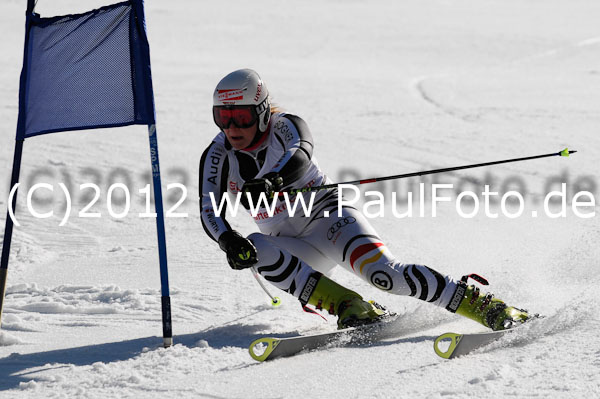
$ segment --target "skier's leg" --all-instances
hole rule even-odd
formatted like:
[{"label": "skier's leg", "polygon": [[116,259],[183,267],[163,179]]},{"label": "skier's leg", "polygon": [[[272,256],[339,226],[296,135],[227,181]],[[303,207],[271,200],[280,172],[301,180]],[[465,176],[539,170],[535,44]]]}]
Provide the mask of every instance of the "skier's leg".
[{"label": "skier's leg", "polygon": [[[309,277],[314,271],[309,265],[278,244],[273,237],[258,233],[254,233],[247,237],[253,242],[257,250],[257,256],[258,262],[254,266],[258,273],[262,275],[265,279],[278,288],[291,294],[297,297],[299,296],[299,288],[303,288]],[[286,242],[288,248],[292,247],[291,242]]]},{"label": "skier's leg", "polygon": [[477,299],[480,291],[462,281],[456,281],[451,277],[442,275],[428,266],[416,264],[405,264],[398,261],[384,244],[363,214],[353,208],[343,208],[340,218],[336,213],[328,218],[316,219],[301,238],[317,248],[323,253],[353,273],[380,289],[394,294],[412,296],[475,320],[493,329],[500,329],[506,320],[522,319],[527,318],[527,314],[516,309],[507,307],[502,301],[490,297]]},{"label": "skier's leg", "polygon": [[[384,314],[382,310],[375,307],[362,299],[360,295],[336,283],[320,272],[315,270],[304,261],[310,258],[315,264],[330,265],[331,261],[326,259],[317,250],[301,240],[289,237],[274,237],[258,233],[254,233],[248,237],[254,244],[257,250],[257,257],[258,261],[255,268],[265,279],[278,288],[298,298],[303,306],[309,304],[314,306],[318,309],[326,309],[331,313],[339,316],[338,324],[340,328],[373,320]],[[329,271],[325,267],[324,272]]]},{"label": "skier's leg", "polygon": [[272,246],[286,250],[292,255],[297,257],[315,270],[324,274],[329,274],[333,268],[337,266],[337,264],[313,246],[305,241],[293,237],[281,236],[271,236],[258,233],[255,233],[249,236],[250,239],[255,239],[260,236],[259,239],[268,241]]},{"label": "skier's leg", "polygon": [[443,276],[436,271],[424,265],[414,264],[402,264],[393,255],[361,212],[353,208],[342,208],[342,215],[338,218],[337,213],[327,218],[315,220],[311,229],[300,238],[315,246],[323,253],[353,273],[359,276],[377,288],[394,294],[412,296],[442,307],[447,306],[457,286],[455,281],[450,276]]}]

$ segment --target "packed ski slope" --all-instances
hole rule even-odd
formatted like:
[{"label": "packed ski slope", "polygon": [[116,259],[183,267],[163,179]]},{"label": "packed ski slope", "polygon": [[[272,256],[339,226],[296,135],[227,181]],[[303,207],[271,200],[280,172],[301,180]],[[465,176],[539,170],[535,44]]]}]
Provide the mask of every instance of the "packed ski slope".
[{"label": "packed ski slope", "polygon": [[[182,196],[181,190],[166,191],[167,184],[178,182],[187,186],[186,201],[176,210],[189,216],[166,219],[175,346],[161,349],[160,288],[154,219],[137,217],[144,209],[143,190],[150,166],[145,127],[55,134],[31,138],[25,143],[17,227],[14,236],[0,340],[0,394],[1,398],[68,397],[345,398],[600,397],[600,361],[598,295],[600,280],[599,217],[579,218],[570,207],[574,192],[588,190],[598,196],[600,76],[600,2],[551,0],[371,1],[217,2],[173,0],[168,2],[146,1],[147,26],[150,40],[163,182],[170,207]],[[308,333],[335,330],[335,322],[304,313],[294,298],[279,292],[284,304],[275,309],[248,271],[231,271],[218,247],[203,232],[198,215],[197,165],[202,151],[217,132],[210,114],[212,90],[222,75],[244,66],[258,70],[265,80],[276,103],[305,119],[313,131],[318,161],[334,182],[553,152],[567,147],[580,151],[574,155],[371,186],[362,190],[382,190],[388,202],[385,216],[372,219],[372,223],[400,261],[426,264],[457,277],[475,271],[491,281],[490,291],[510,303],[547,317],[472,355],[448,361],[436,357],[431,342],[440,333],[483,331],[482,327],[411,298],[387,296],[342,270],[334,270],[334,278],[403,315],[407,335],[369,347],[335,348],[260,364],[249,357],[246,345],[261,335]],[[4,225],[17,117],[18,77],[21,69],[25,0],[3,0],[0,8],[0,219]],[[482,208],[476,218],[459,217],[452,202],[438,204],[437,217],[431,217],[431,201],[426,201],[425,217],[398,218],[391,215],[390,192],[398,191],[400,208],[406,209],[406,190],[418,195],[419,182],[453,184],[458,189],[482,192],[486,183],[501,194],[514,189],[525,195],[525,211],[518,219],[501,215],[499,201],[492,206],[499,218],[487,217]],[[77,210],[90,203],[89,192],[79,192],[78,185],[95,181],[102,189],[102,197],[93,208],[102,218],[71,218],[66,226],[58,227],[65,203],[59,192],[40,191],[35,198],[39,213],[55,209],[56,217],[38,220],[26,211],[26,189],[39,182],[69,184],[77,197]],[[109,185],[124,181],[132,192],[133,206],[127,218],[118,219],[108,216],[106,196]],[[40,0],[36,10],[44,16],[81,12],[103,4],[97,1]],[[550,218],[544,214],[543,197],[567,182],[566,217]],[[245,234],[255,230],[250,217],[239,217],[231,223]],[[596,205],[581,213],[599,212]]]}]

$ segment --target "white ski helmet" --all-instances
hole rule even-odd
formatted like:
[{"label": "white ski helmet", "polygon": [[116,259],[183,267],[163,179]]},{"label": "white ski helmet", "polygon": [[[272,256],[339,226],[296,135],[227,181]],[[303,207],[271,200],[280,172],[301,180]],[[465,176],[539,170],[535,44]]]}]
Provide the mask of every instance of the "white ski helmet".
[{"label": "white ski helmet", "polygon": [[241,69],[230,73],[223,78],[216,86],[213,96],[213,107],[226,107],[245,106],[252,105],[258,117],[258,127],[260,132],[265,132],[269,122],[271,113],[268,89],[256,71],[249,69]]}]

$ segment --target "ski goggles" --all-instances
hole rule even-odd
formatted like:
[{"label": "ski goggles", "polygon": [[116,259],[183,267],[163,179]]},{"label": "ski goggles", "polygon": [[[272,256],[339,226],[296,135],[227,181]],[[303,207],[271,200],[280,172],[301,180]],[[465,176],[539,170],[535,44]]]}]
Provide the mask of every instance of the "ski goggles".
[{"label": "ski goggles", "polygon": [[213,106],[213,116],[215,124],[222,129],[228,129],[232,123],[239,128],[248,128],[252,126],[257,122],[258,118],[256,111],[255,106],[251,105],[245,106]]}]

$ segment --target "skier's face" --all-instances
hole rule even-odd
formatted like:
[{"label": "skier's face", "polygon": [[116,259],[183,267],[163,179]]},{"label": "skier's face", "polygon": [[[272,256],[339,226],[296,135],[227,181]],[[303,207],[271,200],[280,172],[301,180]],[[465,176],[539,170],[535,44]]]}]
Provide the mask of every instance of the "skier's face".
[{"label": "skier's face", "polygon": [[248,147],[253,140],[256,134],[257,130],[257,122],[253,126],[246,128],[240,128],[231,123],[229,128],[223,130],[229,142],[236,150],[240,150]]}]

